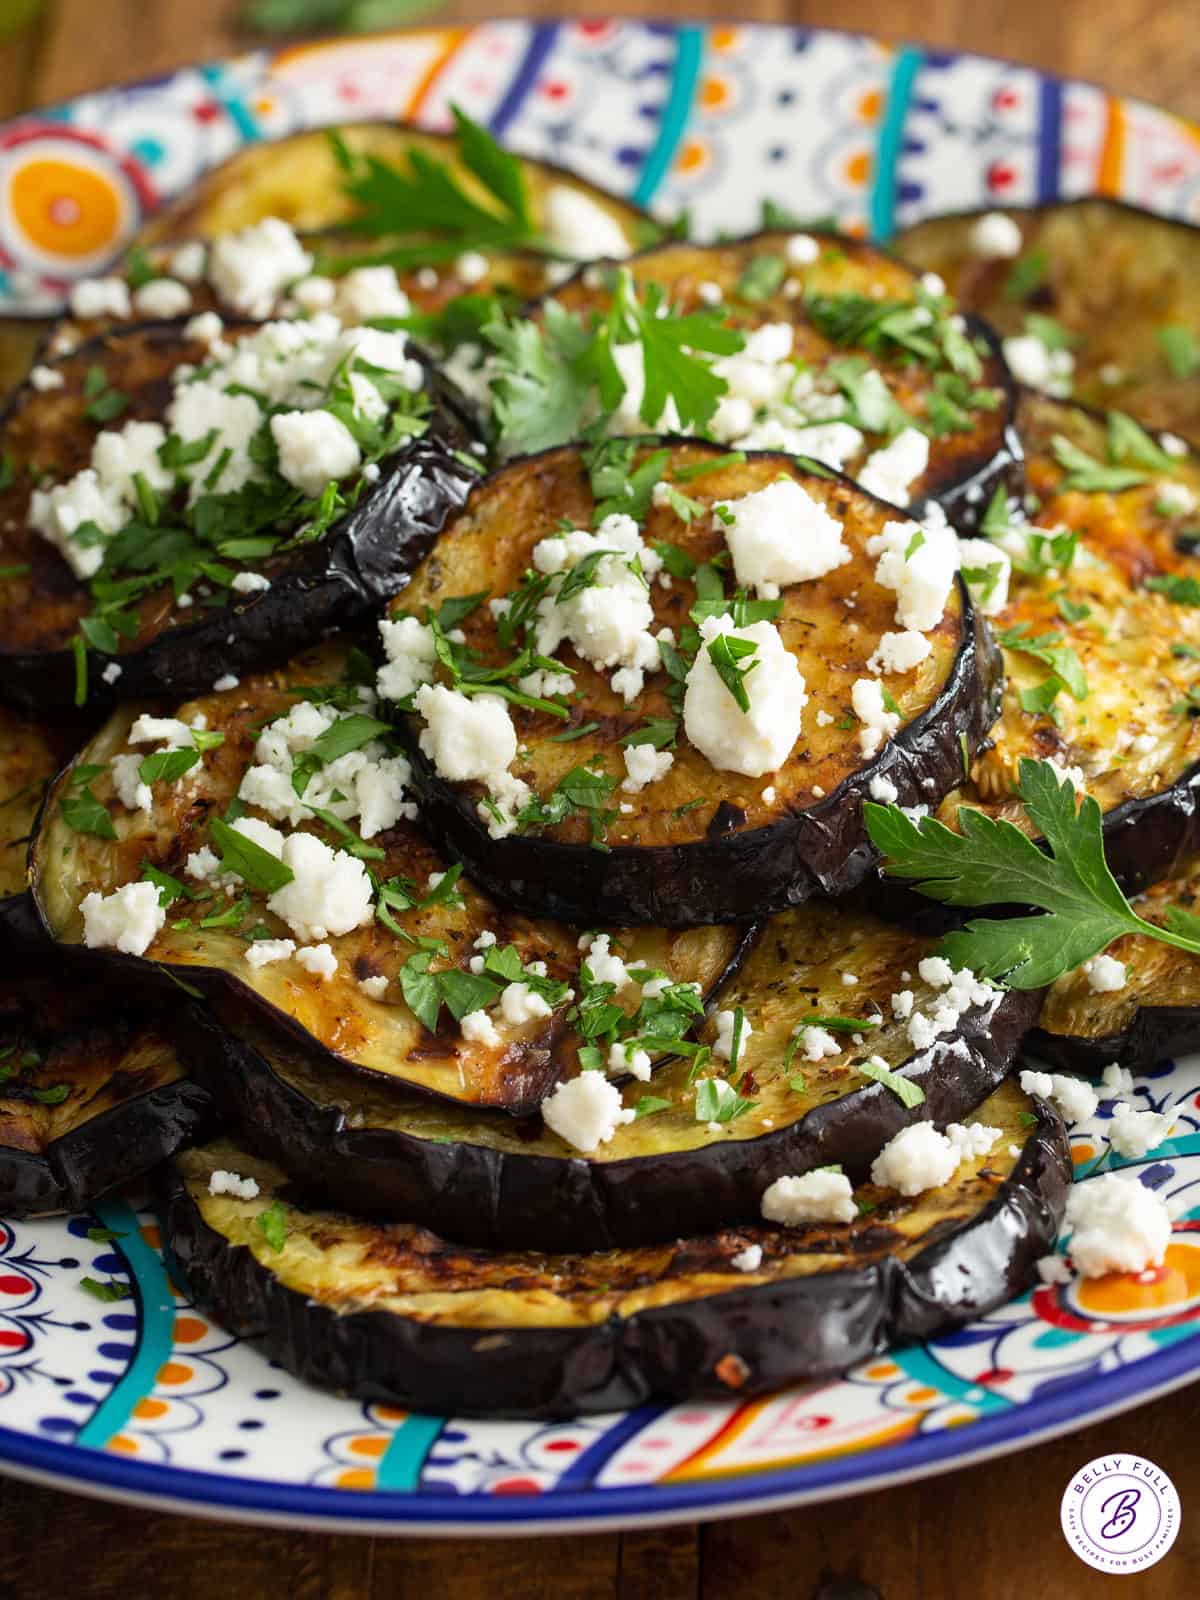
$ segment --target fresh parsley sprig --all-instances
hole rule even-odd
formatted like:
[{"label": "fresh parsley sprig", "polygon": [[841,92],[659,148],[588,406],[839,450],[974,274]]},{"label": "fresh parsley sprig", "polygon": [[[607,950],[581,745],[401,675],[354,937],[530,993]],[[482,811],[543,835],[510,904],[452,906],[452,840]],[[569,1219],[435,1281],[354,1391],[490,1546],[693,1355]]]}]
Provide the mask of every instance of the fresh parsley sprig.
[{"label": "fresh parsley sprig", "polygon": [[1046,851],[1012,823],[963,805],[957,813],[960,833],[929,816],[914,822],[899,807],[864,804],[865,823],[889,875],[911,879],[920,893],[948,905],[967,907],[1010,905],[1037,907],[1039,913],[1000,920],[973,920],[944,939],[940,952],[955,965],[1023,990],[1046,986],[1097,954],[1123,934],[1138,934],[1200,956],[1200,929],[1193,918],[1173,907],[1167,910],[1165,927],[1148,922],[1135,913],[1109,870],[1104,856],[1101,809],[1090,795],[1077,808],[1075,786],[1050,763],[1025,759],[1020,762],[1019,795],[1029,820],[1046,843]]}]

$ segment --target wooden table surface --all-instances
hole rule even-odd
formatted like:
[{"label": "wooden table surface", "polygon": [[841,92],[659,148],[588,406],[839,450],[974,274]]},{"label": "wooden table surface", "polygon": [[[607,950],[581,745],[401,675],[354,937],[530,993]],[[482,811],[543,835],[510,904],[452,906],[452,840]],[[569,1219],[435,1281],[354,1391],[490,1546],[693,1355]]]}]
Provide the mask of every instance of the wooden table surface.
[{"label": "wooden table surface", "polygon": [[[487,1542],[361,1539],[244,1528],[126,1509],[0,1479],[0,1600],[135,1600],[160,1595],[182,1600],[400,1600],[448,1595],[454,1600],[715,1600],[734,1595],[752,1600],[1019,1600],[1036,1593],[1048,1600],[1117,1596],[1130,1600],[1181,1600],[1200,1591],[1200,1384],[1017,1456],[907,1486],[805,1510],[637,1534]],[[687,0],[684,5],[617,0],[595,7],[577,0],[447,0],[444,17],[646,11],[829,25],[1004,55],[1098,81],[1200,119],[1200,32],[1188,0],[843,0],[836,4],[781,0]],[[230,0],[48,0],[39,23],[27,36],[0,45],[0,116],[117,80],[153,73],[244,45]],[[1142,1577],[1108,1578],[1091,1572],[1069,1551],[1058,1530],[1059,1499],[1070,1475],[1087,1460],[1111,1453],[1147,1455],[1174,1479],[1183,1500],[1183,1529],[1171,1555]]]}]

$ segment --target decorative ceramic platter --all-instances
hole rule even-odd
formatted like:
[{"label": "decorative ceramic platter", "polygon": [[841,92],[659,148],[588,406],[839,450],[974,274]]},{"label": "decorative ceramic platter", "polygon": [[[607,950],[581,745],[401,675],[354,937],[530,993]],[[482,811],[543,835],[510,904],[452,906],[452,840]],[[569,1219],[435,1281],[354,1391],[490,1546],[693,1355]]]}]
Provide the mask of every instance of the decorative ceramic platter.
[{"label": "decorative ceramic platter", "polygon": [[[153,1216],[126,1199],[105,1201],[93,1216],[0,1226],[0,1467],[86,1492],[225,1517],[384,1532],[528,1533],[712,1517],[837,1496],[981,1459],[1141,1402],[1200,1373],[1200,1058],[1140,1076],[1134,1100],[1143,1109],[1179,1108],[1176,1137],[1141,1164],[1115,1161],[1104,1138],[1110,1103],[1072,1133],[1079,1176],[1123,1165],[1176,1201],[1175,1235],[1163,1267],[1139,1276],[1041,1287],[976,1323],[927,1344],[894,1349],[834,1382],[803,1385],[760,1400],[658,1407],[553,1424],[498,1423],[417,1415],[311,1392],[198,1313],[174,1290],[161,1261]],[[246,143],[348,118],[400,117],[442,128],[456,102],[519,151],[552,158],[667,215],[689,208],[699,232],[753,226],[765,196],[880,238],[923,215],[995,202],[1019,204],[1097,192],[1200,220],[1200,130],[1143,104],[983,58],[891,49],[850,34],[771,28],[596,22],[555,25],[508,22],[334,42],[245,57],[83,97],[0,128],[0,306],[54,307],[70,280],[102,268],[148,215]],[[134,1297],[103,1306],[79,1287],[88,1275],[130,1283]],[[116,1242],[94,1244],[88,1230],[111,1230]]]}]

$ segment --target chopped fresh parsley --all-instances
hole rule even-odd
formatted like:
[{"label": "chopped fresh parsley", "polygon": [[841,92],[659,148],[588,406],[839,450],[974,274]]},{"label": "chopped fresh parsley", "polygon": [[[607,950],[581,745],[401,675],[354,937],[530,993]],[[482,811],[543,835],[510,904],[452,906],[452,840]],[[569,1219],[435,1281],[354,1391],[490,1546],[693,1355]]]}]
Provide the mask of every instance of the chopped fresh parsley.
[{"label": "chopped fresh parsley", "polygon": [[250,888],[273,894],[294,880],[293,870],[277,857],[220,818],[214,817],[210,824],[211,837],[219,853],[224,869],[239,876]]},{"label": "chopped fresh parsley", "polygon": [[864,1076],[878,1083],[896,1095],[905,1107],[912,1108],[924,1103],[926,1096],[920,1085],[909,1078],[888,1068],[880,1062],[869,1060],[857,1063],[857,1070]]},{"label": "chopped fresh parsley", "polygon": [[282,1203],[277,1200],[256,1216],[255,1221],[271,1250],[278,1253],[283,1250],[287,1236],[287,1212]]}]

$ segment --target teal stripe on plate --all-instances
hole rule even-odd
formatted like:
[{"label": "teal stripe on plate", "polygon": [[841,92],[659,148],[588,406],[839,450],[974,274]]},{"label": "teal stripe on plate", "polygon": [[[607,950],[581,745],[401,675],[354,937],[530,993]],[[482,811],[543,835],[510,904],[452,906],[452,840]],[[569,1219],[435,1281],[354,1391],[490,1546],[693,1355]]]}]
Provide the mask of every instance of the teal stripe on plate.
[{"label": "teal stripe on plate", "polygon": [[[132,1362],[116,1385],[81,1429],[75,1441],[81,1447],[101,1449],[126,1426],[136,1404],[152,1392],[160,1369],[172,1352],[176,1303],[159,1253],[144,1242],[137,1215],[124,1200],[103,1200],[92,1209],[104,1227],[121,1237],[113,1243],[126,1260],[136,1291],[140,1308],[138,1345]],[[114,1301],[114,1307],[130,1303]]]},{"label": "teal stripe on plate", "polygon": [[923,1346],[916,1345],[890,1349],[885,1357],[892,1360],[915,1381],[944,1393],[949,1399],[960,1401],[986,1416],[1010,1410],[1014,1402],[982,1386],[966,1381],[945,1367]]},{"label": "teal stripe on plate", "polygon": [[895,232],[896,173],[914,82],[926,58],[921,51],[905,48],[896,54],[883,117],[879,129],[870,196],[869,217],[872,237],[879,242],[887,242]]},{"label": "teal stripe on plate", "polygon": [[703,29],[693,26],[682,26],[677,31],[676,57],[670,90],[661,118],[657,138],[646,159],[631,197],[636,204],[647,205],[660,187],[673,159],[688,122],[704,49]]},{"label": "teal stripe on plate", "polygon": [[396,1429],[380,1462],[376,1483],[376,1490],[411,1491],[419,1488],[421,1470],[430,1449],[444,1426],[445,1418],[410,1415]]}]

